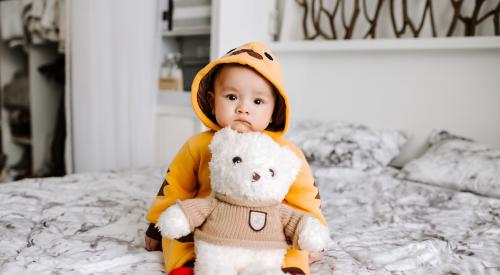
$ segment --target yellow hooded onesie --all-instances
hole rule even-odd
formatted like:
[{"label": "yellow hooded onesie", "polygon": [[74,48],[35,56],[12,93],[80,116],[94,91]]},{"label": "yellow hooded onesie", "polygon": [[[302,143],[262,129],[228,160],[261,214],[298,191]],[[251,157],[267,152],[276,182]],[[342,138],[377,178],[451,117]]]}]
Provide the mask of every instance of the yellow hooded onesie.
[{"label": "yellow hooded onesie", "polygon": [[[152,223],[146,232],[148,236],[159,240],[161,236],[153,226],[163,211],[178,200],[207,196],[211,193],[208,164],[211,156],[208,146],[215,132],[220,128],[212,114],[207,97],[207,92],[212,89],[213,81],[219,69],[221,64],[234,63],[249,66],[266,78],[275,87],[278,94],[273,115],[272,122],[264,132],[270,136],[281,145],[286,145],[294,151],[303,162],[302,169],[285,198],[285,203],[300,210],[311,213],[326,224],[320,209],[319,194],[308,164],[302,152],[293,144],[283,137],[289,126],[290,114],[290,108],[283,84],[283,79],[280,66],[272,52],[263,43],[248,43],[230,51],[220,58],[211,62],[198,72],[192,83],[192,104],[195,112],[209,130],[190,138],[179,151],[170,166],[156,198],[147,214],[147,219]],[[195,258],[192,237],[182,238],[178,240],[162,239],[162,246],[167,275],[172,269],[182,266]],[[290,272],[302,270],[305,274],[309,274],[308,256],[307,252],[289,249],[285,259],[284,270]]]}]

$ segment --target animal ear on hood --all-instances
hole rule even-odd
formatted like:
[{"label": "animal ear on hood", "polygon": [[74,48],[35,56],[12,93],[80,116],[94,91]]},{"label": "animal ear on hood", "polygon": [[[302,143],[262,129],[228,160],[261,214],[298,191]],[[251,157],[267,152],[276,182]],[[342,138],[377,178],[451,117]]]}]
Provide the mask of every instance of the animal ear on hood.
[{"label": "animal ear on hood", "polygon": [[229,127],[225,127],[215,133],[209,146],[210,149],[212,153],[221,151],[221,147],[227,146],[233,143],[233,141],[237,136],[238,135],[237,131],[233,130]]}]

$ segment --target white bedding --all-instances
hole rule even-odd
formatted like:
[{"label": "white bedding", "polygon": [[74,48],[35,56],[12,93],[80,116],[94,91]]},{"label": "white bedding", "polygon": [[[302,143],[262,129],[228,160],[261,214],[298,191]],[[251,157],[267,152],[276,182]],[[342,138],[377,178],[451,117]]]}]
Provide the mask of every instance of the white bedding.
[{"label": "white bedding", "polygon": [[315,168],[315,173],[321,193],[323,211],[330,225],[335,245],[354,258],[352,262],[337,262],[336,271],[340,274],[500,274],[500,200],[413,182],[399,180],[392,176],[395,172],[388,169],[383,174],[373,175],[349,170]]},{"label": "white bedding", "polygon": [[[313,274],[447,274],[500,274],[500,200],[394,179],[390,170],[380,176],[346,170],[336,170],[313,167],[321,193],[324,213],[331,227],[332,241],[322,260],[312,265]],[[0,185],[0,274],[163,274],[161,252],[148,252],[143,249],[143,236],[147,225],[144,216],[162,181],[163,169],[143,169],[133,171],[75,175],[59,178],[38,179]]]},{"label": "white bedding", "polygon": [[161,252],[148,252],[143,249],[144,232],[147,225],[144,216],[162,181],[162,169],[146,169],[137,171],[75,175],[59,178],[36,179],[4,184],[0,184],[0,274],[164,274],[163,269]]}]

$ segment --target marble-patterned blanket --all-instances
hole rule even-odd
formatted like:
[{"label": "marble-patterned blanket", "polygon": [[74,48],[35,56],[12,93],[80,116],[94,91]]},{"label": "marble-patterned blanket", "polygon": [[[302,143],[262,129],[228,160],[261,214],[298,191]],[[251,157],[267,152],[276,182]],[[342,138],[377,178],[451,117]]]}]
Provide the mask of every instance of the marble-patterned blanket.
[{"label": "marble-patterned blanket", "polygon": [[[311,265],[314,274],[500,274],[500,200],[394,179],[389,173],[374,175],[313,167],[321,192],[324,213],[331,227],[332,241],[322,260]],[[129,171],[72,175],[61,178],[36,179],[10,183],[0,184],[0,274],[163,274],[164,269],[160,252],[149,252],[143,249],[144,231],[147,225],[144,216],[162,181],[163,170],[154,168]]]},{"label": "marble-patterned blanket", "polygon": [[400,180],[393,176],[396,172],[387,168],[383,174],[374,175],[350,170],[318,168],[314,168],[321,194],[323,211],[330,225],[334,248],[348,254],[353,260],[339,260],[330,250],[326,253],[336,264],[336,274],[500,274],[500,200],[414,182]]},{"label": "marble-patterned blanket", "polygon": [[10,183],[0,184],[0,274],[158,274],[164,274],[161,252],[149,252],[144,249],[144,234],[147,224],[144,216],[162,181],[162,169],[145,169],[136,171],[72,175],[60,178],[36,179]]}]

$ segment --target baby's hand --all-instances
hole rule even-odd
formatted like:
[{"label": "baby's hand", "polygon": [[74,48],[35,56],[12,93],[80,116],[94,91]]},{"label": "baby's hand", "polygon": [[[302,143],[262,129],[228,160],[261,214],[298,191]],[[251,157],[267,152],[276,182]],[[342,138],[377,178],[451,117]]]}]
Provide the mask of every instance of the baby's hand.
[{"label": "baby's hand", "polygon": [[158,240],[156,240],[147,236],[145,236],[145,249],[149,251],[156,251],[159,247],[160,241]]},{"label": "baby's hand", "polygon": [[324,256],[324,252],[310,252],[309,255],[309,264],[311,264],[318,261],[322,260],[323,256]]}]

